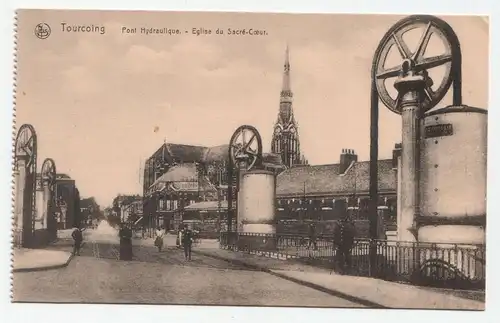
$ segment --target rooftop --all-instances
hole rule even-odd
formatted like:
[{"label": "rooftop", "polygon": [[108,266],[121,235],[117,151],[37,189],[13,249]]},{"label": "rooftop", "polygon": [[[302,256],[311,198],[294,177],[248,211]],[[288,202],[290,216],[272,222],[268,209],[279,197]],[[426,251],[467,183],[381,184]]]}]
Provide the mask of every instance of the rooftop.
[{"label": "rooftop", "polygon": [[[296,166],[286,170],[277,176],[277,185],[276,194],[279,196],[286,196],[309,195],[313,194],[317,195],[326,194],[340,194],[359,192],[367,192],[369,189],[369,161],[354,162],[344,175],[339,172],[340,164],[335,164],[308,166]],[[396,191],[396,174],[392,167],[392,159],[378,161],[378,186],[380,191]]]},{"label": "rooftop", "polygon": [[[229,160],[229,145],[222,145],[211,147],[177,144],[169,143],[165,143],[149,158],[156,158],[163,157],[167,162],[188,163],[203,163],[226,162]],[[283,166],[280,155],[271,153],[263,153],[263,163],[268,166]]]}]

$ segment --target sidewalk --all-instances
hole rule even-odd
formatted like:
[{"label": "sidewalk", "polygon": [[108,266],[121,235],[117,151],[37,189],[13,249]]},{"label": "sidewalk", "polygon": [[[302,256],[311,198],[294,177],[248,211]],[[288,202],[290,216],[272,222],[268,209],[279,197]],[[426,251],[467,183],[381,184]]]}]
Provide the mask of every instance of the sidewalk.
[{"label": "sidewalk", "polygon": [[13,256],[13,272],[24,272],[44,270],[55,269],[66,267],[72,259],[72,255],[70,252],[41,249],[30,249],[22,248],[20,249],[14,249]]},{"label": "sidewalk", "polygon": [[419,309],[438,309],[485,310],[485,302],[458,297],[445,292],[371,278],[341,275],[329,272],[328,270],[299,263],[289,260],[281,260],[243,253],[210,247],[204,243],[204,247],[193,248],[193,252],[226,261],[255,270],[260,270],[287,280],[319,290],[329,294],[362,304],[369,307],[384,308]]}]

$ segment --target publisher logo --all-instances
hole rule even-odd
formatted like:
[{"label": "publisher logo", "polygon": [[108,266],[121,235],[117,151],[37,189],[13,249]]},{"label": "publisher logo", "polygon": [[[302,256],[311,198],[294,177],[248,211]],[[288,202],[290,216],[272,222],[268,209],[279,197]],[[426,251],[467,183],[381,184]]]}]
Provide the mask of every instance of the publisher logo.
[{"label": "publisher logo", "polygon": [[49,37],[51,33],[51,29],[49,25],[45,23],[38,23],[40,24],[36,25],[34,32],[37,38],[38,37],[40,39],[45,39]]}]

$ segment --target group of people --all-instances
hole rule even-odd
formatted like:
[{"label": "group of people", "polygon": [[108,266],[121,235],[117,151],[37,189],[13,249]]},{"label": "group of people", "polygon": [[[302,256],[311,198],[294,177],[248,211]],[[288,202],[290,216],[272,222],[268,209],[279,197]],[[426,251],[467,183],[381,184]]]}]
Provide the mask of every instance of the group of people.
[{"label": "group of people", "polygon": [[[341,271],[344,271],[351,266],[351,254],[354,243],[356,229],[354,223],[350,217],[348,216],[340,220],[334,228],[333,237],[333,244],[336,251],[336,262],[340,268]],[[318,249],[317,244],[317,230],[315,224],[311,222],[308,232],[309,242],[307,247],[308,249],[312,247],[316,250]]]},{"label": "group of people", "polygon": [[[126,224],[122,224],[118,233],[120,241],[120,260],[132,260],[133,256],[132,242],[133,234],[131,226]],[[176,243],[178,247],[182,246],[184,250],[185,260],[191,260],[191,252],[195,234],[193,232],[187,225],[180,225]],[[75,256],[80,254],[81,247],[83,242],[83,232],[85,229],[75,227],[72,233],[73,242],[73,253]],[[160,253],[164,246],[165,229],[161,226],[156,232],[154,244],[158,249]]]},{"label": "group of people", "polygon": [[[192,245],[194,241],[194,232],[186,225],[181,225],[176,239],[176,246],[182,246],[184,250],[185,260],[191,260],[191,255]],[[164,244],[165,229],[162,227],[156,230],[156,235],[154,243],[160,253],[163,248]]]}]

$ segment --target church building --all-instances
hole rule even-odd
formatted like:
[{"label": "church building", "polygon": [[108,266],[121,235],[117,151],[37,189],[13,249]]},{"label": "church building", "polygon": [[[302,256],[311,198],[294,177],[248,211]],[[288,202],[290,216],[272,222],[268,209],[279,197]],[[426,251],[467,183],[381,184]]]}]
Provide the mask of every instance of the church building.
[{"label": "church building", "polygon": [[308,163],[301,154],[300,147],[300,143],[298,131],[298,125],[293,113],[293,93],[291,89],[290,65],[289,50],[287,45],[286,51],[283,77],[282,88],[280,95],[280,105],[277,120],[275,124],[271,145],[271,151],[281,156],[284,165],[289,168],[295,165],[303,165]]}]

